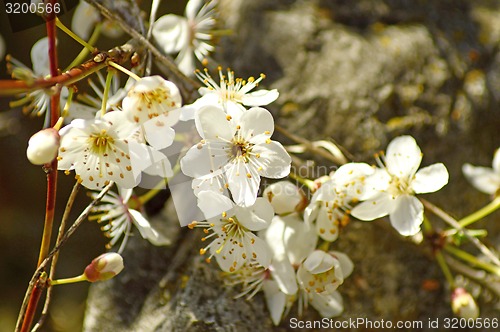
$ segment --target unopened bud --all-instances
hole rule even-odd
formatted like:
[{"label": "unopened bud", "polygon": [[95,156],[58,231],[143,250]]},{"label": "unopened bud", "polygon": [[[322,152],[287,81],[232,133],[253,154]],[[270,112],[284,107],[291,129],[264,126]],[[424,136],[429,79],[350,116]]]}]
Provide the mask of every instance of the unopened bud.
[{"label": "unopened bud", "polygon": [[479,317],[479,309],[472,295],[463,288],[459,287],[459,288],[454,289],[451,295],[451,301],[452,311],[458,316],[462,318],[468,319],[470,318],[474,319]]},{"label": "unopened bud", "polygon": [[280,215],[294,212],[295,211],[299,212],[303,210],[308,204],[307,199],[305,195],[302,190],[292,183],[288,181],[280,181],[270,185],[264,190],[263,195],[271,204],[273,206],[275,213]]},{"label": "unopened bud", "polygon": [[60,143],[60,136],[57,130],[53,128],[48,128],[40,131],[36,133],[29,139],[27,151],[27,157],[32,164],[39,165],[47,164],[53,161],[57,156]]},{"label": "unopened bud", "polygon": [[123,270],[124,267],[123,262],[123,258],[119,254],[115,253],[106,253],[99,256],[92,261],[86,268],[84,272],[85,276],[89,282],[93,282],[106,280],[112,278]]}]

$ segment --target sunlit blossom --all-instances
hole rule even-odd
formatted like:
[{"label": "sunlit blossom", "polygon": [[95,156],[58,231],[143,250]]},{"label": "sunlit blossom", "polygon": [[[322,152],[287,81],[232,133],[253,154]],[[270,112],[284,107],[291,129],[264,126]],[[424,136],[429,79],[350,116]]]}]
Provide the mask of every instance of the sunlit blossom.
[{"label": "sunlit blossom", "polygon": [[232,120],[222,109],[215,106],[205,106],[197,112],[196,125],[202,140],[191,148],[180,162],[183,173],[194,178],[201,178],[211,176],[218,176],[223,172],[227,180],[225,187],[229,189],[233,199],[238,205],[247,206],[254,204],[260,184],[261,176],[271,178],[281,178],[289,174],[291,159],[281,144],[270,139],[274,129],[274,121],[271,114],[266,109],[255,107],[245,112],[237,122]]},{"label": "sunlit blossom", "polygon": [[355,207],[350,214],[361,220],[371,220],[389,215],[392,226],[401,234],[405,236],[411,236],[419,232],[423,219],[423,204],[413,195],[434,192],[447,185],[449,176],[446,167],[441,163],[437,163],[418,170],[422,159],[422,153],[413,137],[409,136],[400,136],[391,141],[387,148],[387,153],[385,157],[385,164],[380,160],[380,168],[375,169],[373,174],[366,179],[365,192],[360,199],[365,201]]}]

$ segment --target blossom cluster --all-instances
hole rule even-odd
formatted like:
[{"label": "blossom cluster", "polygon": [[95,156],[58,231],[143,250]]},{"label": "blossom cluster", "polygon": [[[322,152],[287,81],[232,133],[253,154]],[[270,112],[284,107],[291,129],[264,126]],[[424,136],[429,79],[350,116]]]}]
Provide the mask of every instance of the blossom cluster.
[{"label": "blossom cluster", "polygon": [[[275,123],[273,115],[266,107],[280,96],[276,89],[268,90],[258,87],[266,75],[238,79],[232,70],[219,68],[215,79],[207,69],[199,70],[195,67],[215,50],[212,41],[216,26],[216,1],[189,0],[184,17],[170,14],[161,17],[152,24],[152,37],[165,54],[176,55],[175,61],[183,74],[196,76],[205,85],[198,90],[200,98],[184,102],[179,88],[174,82],[157,75],[140,77],[133,73],[124,85],[110,71],[106,80],[98,73],[98,83],[89,83],[96,96],[84,93],[73,99],[74,91],[65,88],[60,91],[63,114],[57,125],[38,132],[30,140],[26,156],[35,165],[57,164],[57,169],[74,175],[78,183],[92,191],[91,197],[97,197],[97,192],[114,182],[116,190],[108,192],[92,210],[91,220],[97,220],[110,240],[108,248],[119,246],[118,253],[123,252],[134,226],[143,238],[158,246],[169,245],[171,240],[149,222],[143,208],[150,196],[140,194],[138,188],[157,190],[179,173],[189,178],[188,186],[203,217],[189,224],[189,228],[204,228],[201,252],[208,262],[214,260],[224,273],[227,283],[241,286],[241,295],[250,298],[262,290],[273,322],[277,326],[294,304],[298,302],[299,312],[310,305],[324,317],[338,317],[345,309],[339,288],[354,271],[354,264],[346,254],[335,249],[336,243],[345,227],[353,219],[370,221],[388,216],[392,227],[404,237],[419,234],[424,218],[424,205],[415,195],[438,191],[448,183],[449,175],[444,164],[438,163],[419,169],[424,155],[412,136],[398,136],[390,142],[386,151],[376,155],[377,166],[359,162],[345,163],[329,174],[310,181],[313,185],[303,187],[286,180],[291,171],[292,159],[284,146],[273,138]],[[9,56],[9,68],[13,77],[30,82],[48,76],[48,42],[45,37],[34,45],[32,51],[32,70]],[[107,36],[115,37],[122,32],[85,2],[80,3],[71,27],[81,38],[88,39],[98,24]],[[500,190],[500,149],[495,152],[492,169],[465,164],[462,171],[476,188],[487,194],[498,195]],[[53,89],[42,89],[23,94],[13,105],[48,117]],[[191,129],[179,134],[180,128],[185,125]]]}]

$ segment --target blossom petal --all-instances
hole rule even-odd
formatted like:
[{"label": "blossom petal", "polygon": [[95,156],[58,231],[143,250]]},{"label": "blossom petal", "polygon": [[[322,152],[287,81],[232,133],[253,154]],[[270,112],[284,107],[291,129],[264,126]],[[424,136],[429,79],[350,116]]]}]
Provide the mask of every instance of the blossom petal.
[{"label": "blossom petal", "polygon": [[226,212],[230,216],[232,215],[232,211],[234,204],[229,198],[221,194],[216,193],[209,191],[201,191],[198,195],[198,202],[197,204],[207,220],[212,218],[219,217],[222,212]]},{"label": "blossom petal", "polygon": [[386,160],[386,165],[388,170],[391,175],[399,177],[412,177],[415,173],[420,165],[422,158],[422,153],[414,138],[410,136],[399,136],[392,140],[387,147]]},{"label": "blossom petal", "polygon": [[222,109],[216,106],[208,105],[198,110],[195,115],[195,121],[196,127],[201,137],[205,139],[223,139],[229,142],[234,136],[227,118],[226,115]]},{"label": "blossom petal", "polygon": [[249,140],[253,137],[261,134],[265,134],[265,135],[262,141],[264,141],[271,136],[274,131],[274,120],[271,114],[267,109],[259,107],[254,107],[244,112],[240,119],[241,131],[241,135]]},{"label": "blossom petal", "polygon": [[318,214],[316,221],[316,229],[317,233],[323,240],[331,242],[335,241],[338,238],[339,232],[337,213],[333,212],[328,212],[325,208],[321,208]]},{"label": "blossom petal", "polygon": [[338,260],[329,254],[321,250],[316,250],[310,254],[303,263],[303,267],[309,272],[313,274],[317,274],[325,272],[330,270],[335,267],[339,265]]},{"label": "blossom petal", "polygon": [[368,221],[383,217],[389,214],[394,210],[396,198],[388,194],[384,193],[381,193],[372,199],[363,202],[358,205],[351,210],[351,215],[360,220]]},{"label": "blossom petal", "polygon": [[286,295],[281,291],[276,282],[269,280],[264,280],[262,287],[264,294],[267,306],[271,316],[272,321],[275,326],[279,325],[282,316],[285,308],[286,302]]},{"label": "blossom petal", "polygon": [[48,51],[49,46],[48,43],[48,37],[44,37],[37,41],[33,46],[31,50],[31,59],[33,68],[33,72],[38,76],[45,76],[50,74]]},{"label": "blossom petal", "polygon": [[260,172],[261,176],[277,179],[278,178],[282,178],[286,176],[290,173],[291,162],[291,158],[282,145],[279,142],[271,141],[267,143],[255,145],[252,151],[253,152],[261,156],[258,158],[251,158],[252,160],[257,166],[262,168]]},{"label": "blossom petal", "polygon": [[159,150],[163,149],[169,146],[173,143],[175,135],[175,131],[164,122],[165,116],[162,115],[145,122],[143,126],[147,142],[156,149]]},{"label": "blossom petal", "polygon": [[178,52],[187,45],[189,38],[189,29],[187,20],[183,17],[173,14],[169,14],[161,17],[154,23],[152,33],[154,38],[166,54],[170,54]]},{"label": "blossom petal", "polygon": [[250,206],[254,204],[256,200],[260,183],[260,177],[255,167],[249,167],[249,164],[242,161],[239,161],[227,168],[226,174],[229,186],[233,199],[237,205],[246,206]]},{"label": "blossom petal", "polygon": [[219,170],[223,170],[223,166],[227,165],[228,160],[226,151],[229,148],[225,142],[209,141],[204,143],[200,143],[190,148],[186,154],[181,160],[181,169],[184,174],[191,177],[198,178],[213,174]]},{"label": "blossom petal", "polygon": [[392,225],[401,235],[406,236],[411,236],[417,234],[420,230],[420,226],[423,221],[423,211],[424,211],[422,203],[415,197],[410,195],[402,195],[397,198],[396,202],[396,206],[394,210],[390,213],[390,220]]},{"label": "blossom petal", "polygon": [[419,194],[422,193],[427,193],[434,192],[442,188],[447,184],[449,179],[449,175],[445,165],[441,163],[437,163],[426,167],[421,169],[416,173],[415,178],[411,183],[411,186],[415,193]]},{"label": "blossom petal", "polygon": [[268,186],[264,191],[262,196],[266,198],[270,202],[274,209],[276,214],[284,214],[294,212],[297,205],[302,202],[303,198],[301,194],[300,189],[295,185],[288,181],[279,181]]},{"label": "blossom petal", "polygon": [[262,106],[267,105],[275,101],[279,97],[279,93],[277,89],[269,90],[262,89],[251,93],[247,93],[243,95],[242,99],[242,103],[247,106]]},{"label": "blossom petal", "polygon": [[159,246],[169,245],[172,242],[162,234],[155,230],[151,225],[147,219],[138,211],[131,209],[130,208],[129,212],[132,216],[133,221],[135,226],[136,226],[140,233],[143,238],[146,239],[154,245]]},{"label": "blossom petal", "polygon": [[314,250],[318,241],[318,237],[314,229],[308,226],[301,220],[300,220],[296,214],[293,214],[282,218],[284,221],[286,226],[284,230],[283,239],[285,244],[287,256],[292,264],[297,265],[299,264],[311,254]]},{"label": "blossom petal", "polygon": [[349,276],[352,272],[354,268],[354,265],[350,258],[345,254],[341,252],[337,251],[331,251],[330,254],[334,256],[339,262],[342,273],[344,279]]},{"label": "blossom petal", "polygon": [[493,169],[496,173],[500,175],[500,148],[499,148],[495,151],[492,164]]},{"label": "blossom petal", "polygon": [[238,218],[240,224],[244,227],[252,231],[258,231],[262,230],[266,228],[270,225],[274,215],[274,211],[270,203],[265,199],[260,197],[256,199],[255,204],[247,208],[244,208],[236,206],[235,209],[235,213]]},{"label": "blossom petal", "polygon": [[463,164],[462,170],[465,176],[470,183],[478,190],[484,193],[489,194],[495,194],[500,188],[500,173],[496,173],[490,168],[478,166],[474,166],[469,164]]},{"label": "blossom petal", "polygon": [[322,317],[330,318],[331,317],[339,316],[344,310],[342,297],[338,291],[336,291],[330,294],[322,294],[312,293],[311,305],[319,312]]},{"label": "blossom petal", "polygon": [[99,13],[93,6],[88,3],[84,1],[80,1],[80,2],[76,8],[71,22],[71,30],[84,40],[86,40],[89,38],[95,24],[99,21],[100,17]]}]

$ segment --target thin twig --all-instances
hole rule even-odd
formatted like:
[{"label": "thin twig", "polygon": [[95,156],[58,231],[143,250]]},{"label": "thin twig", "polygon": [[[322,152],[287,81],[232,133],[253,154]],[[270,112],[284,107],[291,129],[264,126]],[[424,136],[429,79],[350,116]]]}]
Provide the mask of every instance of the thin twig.
[{"label": "thin twig", "polygon": [[[146,38],[149,41],[151,38],[154,23],[156,19],[157,11],[161,2],[161,0],[153,0],[152,2],[152,6],[151,8],[149,21],[150,23],[147,33]],[[147,76],[151,75],[152,65],[152,54],[151,50],[148,49],[146,69],[145,70],[145,75]]]},{"label": "thin twig", "polygon": [[45,268],[52,258],[61,248],[65,243],[72,235],[76,230],[86,219],[90,213],[92,208],[98,203],[111,188],[114,184],[114,182],[110,182],[82,212],[73,224],[63,236],[60,241],[48,255],[41,263],[36,270],[33,275],[30,281],[29,285],[22,303],[17,322],[15,331],[19,332],[25,316],[29,300],[36,284]]},{"label": "thin twig", "polygon": [[463,231],[463,233],[467,238],[470,241],[486,256],[496,265],[500,268],[500,261],[496,255],[487,247],[476,238],[468,234],[467,230],[462,227],[456,220],[441,209],[428,201],[424,199],[420,198],[420,200],[426,208],[454,228]]},{"label": "thin twig", "polygon": [[275,125],[275,129],[287,137],[296,142],[304,145],[304,147],[312,153],[320,156],[337,164],[343,165],[348,161],[344,158],[338,158],[329,153],[325,150],[315,147],[312,142],[302,137],[297,135],[290,132],[286,129],[276,124]]},{"label": "thin twig", "polygon": [[[58,236],[56,240],[56,244],[59,244],[64,234],[67,222],[69,219],[71,211],[80,187],[80,183],[76,182],[68,199],[63,215],[58,232]],[[48,287],[46,297],[42,313],[37,323],[33,328],[32,332],[38,331],[42,326],[48,314],[48,310],[50,305],[53,287]],[[53,280],[55,275],[57,262],[58,262],[59,253],[58,252],[54,254],[51,264],[49,276],[49,280]]]},{"label": "thin twig", "polygon": [[191,97],[201,85],[196,81],[188,77],[181,72],[171,58],[163,54],[145,37],[128,24],[118,15],[112,12],[96,0],[84,0],[99,10],[103,16],[112,21],[117,23],[125,32],[135,39],[143,46],[147,49],[150,50],[160,63],[165,66],[169,73],[175,78],[175,82],[179,85],[185,96]]}]

